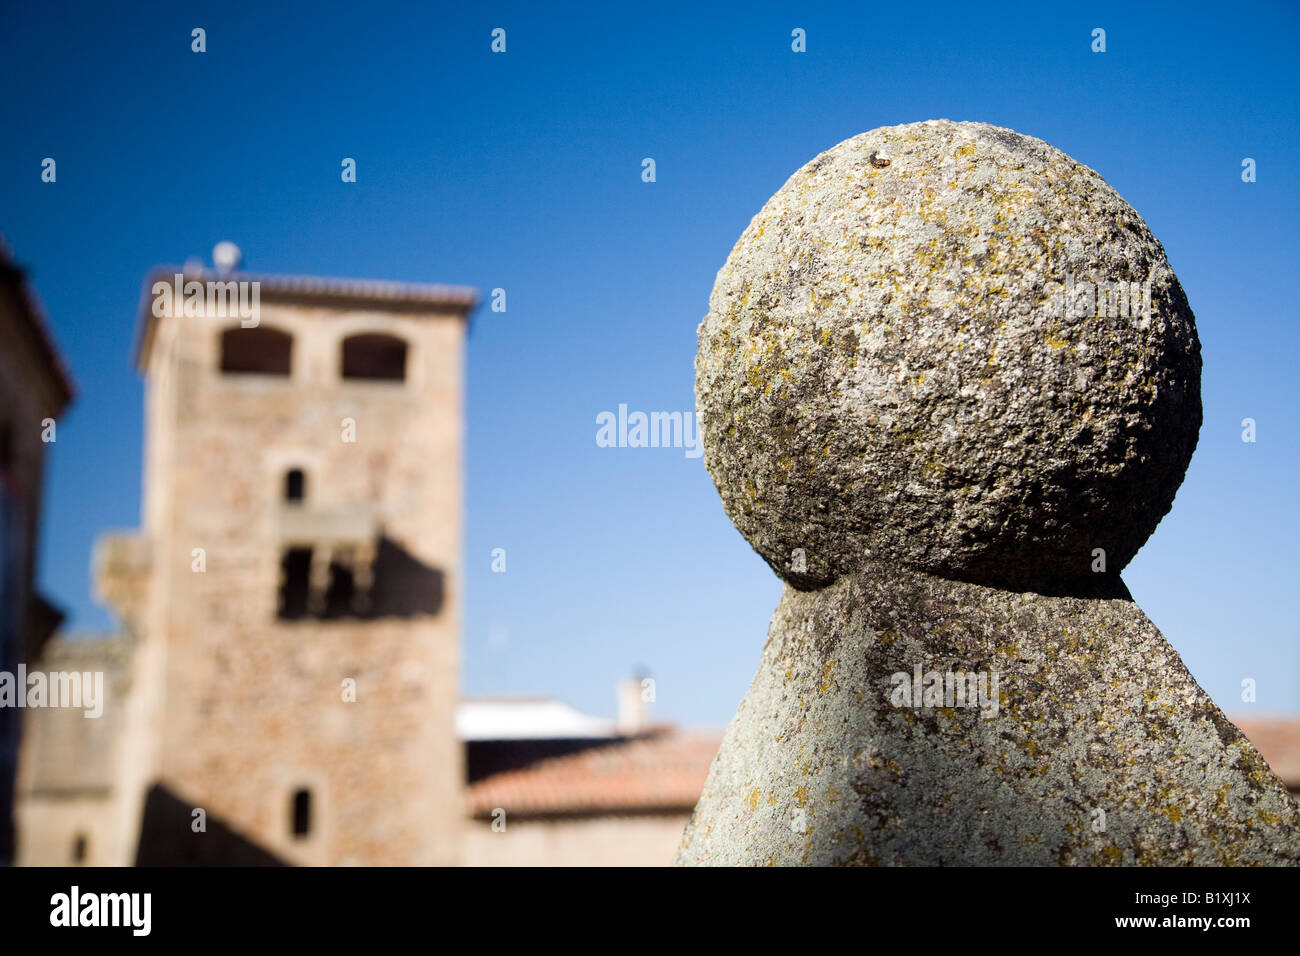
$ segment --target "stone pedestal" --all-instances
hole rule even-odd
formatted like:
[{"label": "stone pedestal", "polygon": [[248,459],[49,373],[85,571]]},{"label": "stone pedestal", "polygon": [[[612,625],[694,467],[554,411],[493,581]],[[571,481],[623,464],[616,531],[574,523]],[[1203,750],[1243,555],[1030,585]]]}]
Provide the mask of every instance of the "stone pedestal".
[{"label": "stone pedestal", "polygon": [[772,622],[759,670],[726,735],[676,860],[683,864],[870,865],[1250,865],[1300,862],[1300,809],[1251,745],[1202,691],[1159,631],[1130,599],[1019,594],[876,564],[813,593],[787,587]]}]

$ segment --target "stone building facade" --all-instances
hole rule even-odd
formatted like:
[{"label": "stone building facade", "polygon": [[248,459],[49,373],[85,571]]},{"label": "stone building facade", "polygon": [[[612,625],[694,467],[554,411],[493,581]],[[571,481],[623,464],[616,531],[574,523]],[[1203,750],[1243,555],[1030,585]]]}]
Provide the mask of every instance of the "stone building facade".
[{"label": "stone building facade", "polygon": [[[55,422],[74,395],[71,382],[50,337],[39,304],[4,242],[0,239],[0,674],[15,682],[19,667],[35,659],[62,615],[36,591],[34,584],[47,443],[57,438]],[[0,691],[0,866],[14,859],[13,799],[24,710]],[[26,691],[11,682],[9,694]]]},{"label": "stone building facade", "polygon": [[39,659],[39,667],[48,672],[102,673],[104,706],[100,717],[87,719],[82,709],[54,708],[27,711],[24,726],[24,742],[17,811],[18,862],[26,864],[107,866],[133,860],[135,847],[123,844],[128,837],[116,820],[123,803],[119,784],[124,738],[130,688],[130,641],[122,636],[93,639],[70,639],[60,636],[49,641]]},{"label": "stone building facade", "polygon": [[[22,863],[68,862],[69,847],[102,864],[262,862],[387,865],[459,863],[463,760],[453,727],[459,675],[463,343],[475,293],[464,288],[249,275],[188,268],[160,270],[146,280],[137,360],[147,382],[143,512],[140,532],[103,539],[96,555],[97,589],[123,621],[124,691],[105,706],[114,726],[96,810],[59,816],[43,747],[24,772]],[[77,783],[93,803],[96,780],[62,781],[66,789]]]}]

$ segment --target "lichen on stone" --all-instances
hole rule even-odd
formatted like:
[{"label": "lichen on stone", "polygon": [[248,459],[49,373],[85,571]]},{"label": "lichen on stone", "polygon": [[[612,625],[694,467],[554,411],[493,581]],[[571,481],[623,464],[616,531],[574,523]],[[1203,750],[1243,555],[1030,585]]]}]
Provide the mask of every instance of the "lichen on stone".
[{"label": "lichen on stone", "polygon": [[[1166,640],[1133,602],[1118,574],[1169,510],[1201,427],[1200,348],[1190,307],[1160,245],[1136,213],[1097,174],[1039,140],[983,124],[936,121],[874,130],[841,143],[798,170],[754,218],[718,274],[696,357],[696,391],[708,466],[730,518],[787,585],[772,620],[758,671],[726,734],[678,853],[679,864],[838,864],[1227,865],[1300,863],[1300,808],[1251,745],[1202,691]],[[1143,310],[1067,307],[1061,292],[1087,284],[1129,293],[1138,284]],[[921,691],[923,673],[936,675],[943,692]]]}]

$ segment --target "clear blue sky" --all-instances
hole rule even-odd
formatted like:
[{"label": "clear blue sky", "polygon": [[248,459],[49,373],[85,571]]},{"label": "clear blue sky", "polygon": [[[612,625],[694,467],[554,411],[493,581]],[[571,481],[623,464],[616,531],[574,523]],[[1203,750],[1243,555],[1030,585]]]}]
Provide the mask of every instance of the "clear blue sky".
[{"label": "clear blue sky", "polygon": [[[701,4],[625,4],[560,15],[523,3],[464,13],[462,4],[25,4],[0,16],[0,227],[31,276],[81,390],[52,451],[40,580],[81,631],[113,626],[92,600],[88,561],[97,534],[139,524],[142,386],[130,362],[136,305],[146,269],[209,254],[218,239],[237,241],[251,270],[505,287],[508,313],[478,312],[468,345],[466,693],[553,693],[591,711],[610,712],[615,679],[642,665],[658,679],[659,715],[697,726],[729,720],[756,666],[779,583],[728,522],[701,462],[673,449],[598,449],[594,417],[604,409],[691,410],[695,332],[717,270],[752,215],[798,166],[847,137],[878,126],[937,118],[987,121],[1042,138],[1100,172],[1144,217],[1164,245],[1196,312],[1205,358],[1201,442],[1175,506],[1125,576],[1137,600],[1178,649],[1199,681],[1229,712],[1300,712],[1300,541],[1294,485],[1300,461],[1294,364],[1300,352],[1296,228],[1300,220],[1297,55],[1300,21],[1295,4],[1080,4],[742,4],[711,13]],[[1258,681],[1258,704],[1238,702],[1243,677]],[[507,548],[508,573],[490,573],[492,548]],[[491,28],[507,29],[507,53],[489,52]],[[340,182],[341,158],[357,159],[358,183]],[[1240,441],[1241,418],[1258,420],[1258,443]],[[191,28],[207,29],[207,53],[191,53]],[[45,156],[57,159],[57,184],[39,181]],[[641,182],[642,157],[657,160],[657,183]],[[1258,182],[1241,182],[1242,158],[1257,160]],[[807,30],[807,53],[790,52],[793,28]],[[1090,51],[1092,28],[1107,30],[1107,52]]]}]

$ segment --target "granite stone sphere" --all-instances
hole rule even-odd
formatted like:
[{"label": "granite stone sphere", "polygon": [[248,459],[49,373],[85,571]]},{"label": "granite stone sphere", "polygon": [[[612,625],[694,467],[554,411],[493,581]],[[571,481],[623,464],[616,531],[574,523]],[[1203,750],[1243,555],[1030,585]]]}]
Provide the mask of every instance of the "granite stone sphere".
[{"label": "granite stone sphere", "polygon": [[798,170],[753,218],[718,274],[699,334],[695,388],[709,469],[732,521],[780,576],[801,590],[823,587],[871,558],[960,580],[1019,590],[1065,590],[1102,572],[1117,576],[1167,512],[1193,453],[1201,423],[1199,343],[1190,306],[1161,246],[1135,211],[1096,173],[1040,140],[985,124],[941,120],[878,129],[847,139]]}]

